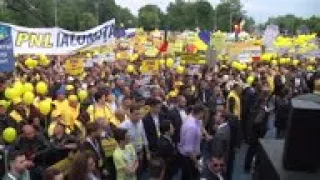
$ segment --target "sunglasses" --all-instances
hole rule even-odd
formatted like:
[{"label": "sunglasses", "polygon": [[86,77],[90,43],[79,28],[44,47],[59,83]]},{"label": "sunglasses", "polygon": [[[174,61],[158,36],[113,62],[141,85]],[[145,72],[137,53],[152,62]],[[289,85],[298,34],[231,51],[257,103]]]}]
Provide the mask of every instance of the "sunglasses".
[{"label": "sunglasses", "polygon": [[213,164],[213,167],[224,167],[224,164],[222,163],[217,163]]}]

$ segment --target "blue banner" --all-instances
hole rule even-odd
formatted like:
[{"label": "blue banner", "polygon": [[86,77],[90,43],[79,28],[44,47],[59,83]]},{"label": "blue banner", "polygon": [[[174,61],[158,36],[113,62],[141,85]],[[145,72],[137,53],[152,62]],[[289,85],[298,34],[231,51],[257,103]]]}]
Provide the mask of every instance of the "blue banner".
[{"label": "blue banner", "polygon": [[14,70],[15,64],[15,60],[13,52],[13,45],[12,34],[11,36],[12,31],[11,27],[6,25],[0,25],[0,72],[11,72]]}]

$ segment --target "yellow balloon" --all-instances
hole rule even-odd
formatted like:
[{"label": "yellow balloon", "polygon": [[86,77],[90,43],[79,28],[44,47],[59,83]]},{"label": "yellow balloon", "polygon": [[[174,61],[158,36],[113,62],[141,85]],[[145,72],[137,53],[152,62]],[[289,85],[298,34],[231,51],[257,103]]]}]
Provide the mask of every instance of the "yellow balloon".
[{"label": "yellow balloon", "polygon": [[96,49],[93,53],[93,56],[95,56],[99,55],[99,53]]},{"label": "yellow balloon", "polygon": [[92,58],[92,57],[91,53],[87,53],[86,56],[88,58]]},{"label": "yellow balloon", "polygon": [[174,64],[174,60],[172,58],[168,58],[166,62],[166,66],[171,68],[171,66],[172,68]]},{"label": "yellow balloon", "polygon": [[36,92],[43,95],[47,93],[48,89],[47,84],[45,82],[41,81],[37,83],[36,88]]},{"label": "yellow balloon", "polygon": [[51,61],[50,60],[46,58],[47,59],[44,59],[40,61],[40,65],[45,66],[51,65],[50,64]]},{"label": "yellow balloon", "polygon": [[300,61],[296,59],[292,61],[292,65],[297,66],[298,65]]},{"label": "yellow balloon", "polygon": [[127,65],[126,71],[129,73],[133,73],[135,71],[135,67],[133,65],[129,64],[130,65]]},{"label": "yellow balloon", "polygon": [[314,71],[315,70],[314,66],[310,65],[308,66],[307,67],[307,71]]},{"label": "yellow balloon", "polygon": [[280,58],[279,63],[283,65],[284,64],[286,64],[287,60],[286,58]]},{"label": "yellow balloon", "polygon": [[5,91],[5,97],[10,100],[14,99],[14,98],[18,97],[18,92],[13,88],[6,88]]},{"label": "yellow balloon", "polygon": [[251,86],[255,79],[255,77],[251,75],[251,77],[250,75],[247,79],[247,84]]},{"label": "yellow balloon", "polygon": [[232,68],[236,68],[238,66],[238,62],[234,61],[231,63],[231,66]]},{"label": "yellow balloon", "polygon": [[285,64],[290,64],[291,60],[290,58],[286,58]]},{"label": "yellow balloon", "polygon": [[13,85],[13,87],[15,90],[17,94],[17,96],[21,96],[23,93],[24,89],[23,85],[21,81],[16,81]]},{"label": "yellow balloon", "polygon": [[160,59],[159,62],[160,65],[164,65],[165,64],[165,60],[164,59]]},{"label": "yellow balloon", "polygon": [[88,92],[85,90],[79,90],[78,92],[78,96],[81,103],[82,102],[88,97]]},{"label": "yellow balloon", "polygon": [[33,92],[34,88],[32,84],[28,82],[24,84],[24,92]]},{"label": "yellow balloon", "polygon": [[39,105],[39,109],[40,113],[44,115],[48,115],[50,113],[51,109],[51,105],[50,101],[46,100],[44,100],[40,102]]},{"label": "yellow balloon", "polygon": [[199,64],[201,65],[206,64],[206,60],[202,59],[203,60],[199,60],[198,63]]},{"label": "yellow balloon", "polygon": [[36,67],[37,65],[37,61],[30,58],[26,59],[24,63],[26,64],[24,65],[28,67],[26,68],[32,69]]},{"label": "yellow balloon", "polygon": [[184,67],[183,66],[179,66],[176,68],[176,72],[179,74],[183,74],[184,72]]},{"label": "yellow balloon", "polygon": [[13,127],[9,127],[7,128],[3,131],[2,136],[5,142],[10,143],[12,143],[16,140],[17,134],[16,128],[15,130]]},{"label": "yellow balloon", "polygon": [[31,92],[26,92],[25,94],[24,92],[23,98],[23,102],[28,105],[31,105],[34,101],[35,95]]}]

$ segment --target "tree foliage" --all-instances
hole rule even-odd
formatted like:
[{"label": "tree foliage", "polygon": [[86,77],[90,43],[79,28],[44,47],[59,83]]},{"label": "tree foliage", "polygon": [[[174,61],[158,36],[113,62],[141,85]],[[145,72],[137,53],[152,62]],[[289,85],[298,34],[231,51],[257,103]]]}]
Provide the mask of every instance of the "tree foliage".
[{"label": "tree foliage", "polygon": [[305,18],[297,17],[294,15],[290,14],[282,16],[274,17],[269,18],[265,25],[272,24],[278,25],[282,33],[292,34],[296,34],[298,29],[304,28],[308,28],[310,32],[315,32],[319,33],[320,31],[320,17],[314,16],[309,17],[311,18]]},{"label": "tree foliage", "polygon": [[[33,27],[51,27],[55,26],[55,13],[57,10],[57,26],[70,30],[81,30],[88,29],[111,19],[116,19],[118,24],[122,23],[126,26],[135,26],[137,21],[130,11],[115,4],[115,0],[4,0],[3,10],[0,13],[0,20],[24,26]],[[56,1],[57,6],[54,5]]]},{"label": "tree foliage", "polygon": [[141,8],[140,7],[138,19],[139,23],[139,26],[141,26],[148,30],[155,29],[155,28],[159,28],[162,18],[161,20],[162,14],[163,14],[158,6],[154,5],[147,5]]},{"label": "tree foliage", "polygon": [[202,29],[208,29],[210,30],[215,28],[220,30],[227,31],[231,30],[233,22],[238,19],[244,18],[249,23],[244,27],[248,30],[252,28],[255,24],[253,19],[246,16],[244,11],[242,10],[242,6],[239,0],[235,0],[221,1],[215,8],[207,1],[202,0],[194,2],[186,2],[181,0],[177,0],[174,2],[170,3],[167,9],[167,14],[166,16],[167,24],[170,28],[174,30],[194,29],[199,26]]},{"label": "tree foliage", "polygon": [[[216,29],[227,31],[231,29],[234,22],[242,18],[246,21],[244,28],[248,31],[252,30],[255,25],[253,18],[247,16],[243,8],[240,0],[222,0],[214,7],[206,0],[199,0],[195,2],[187,2],[184,0],[176,0],[170,3],[165,14],[157,5],[147,5],[141,8],[137,18],[132,14],[129,9],[118,6],[114,0],[3,0],[4,4],[0,13],[0,21],[7,22],[19,25],[31,27],[51,27],[55,26],[55,11],[57,11],[57,26],[70,30],[85,30],[114,18],[116,21],[117,25],[122,24],[126,27],[136,27],[141,26],[148,30],[157,28],[162,29],[166,27],[172,30],[183,30],[187,29],[192,30],[198,27],[209,30]],[[291,34],[295,33],[298,28],[307,27],[314,32],[320,32],[320,17],[314,16],[306,19],[290,15],[284,15],[286,16],[270,17],[266,24],[277,24],[282,32],[287,32]]]}]

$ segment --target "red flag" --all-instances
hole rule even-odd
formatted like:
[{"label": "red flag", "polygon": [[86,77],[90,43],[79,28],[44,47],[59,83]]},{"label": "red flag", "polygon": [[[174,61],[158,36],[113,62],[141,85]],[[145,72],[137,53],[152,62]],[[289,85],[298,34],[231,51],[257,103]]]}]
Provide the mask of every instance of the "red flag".
[{"label": "red flag", "polygon": [[159,49],[159,50],[161,53],[166,52],[167,52],[168,48],[168,42],[166,41],[164,42],[163,42]]}]

